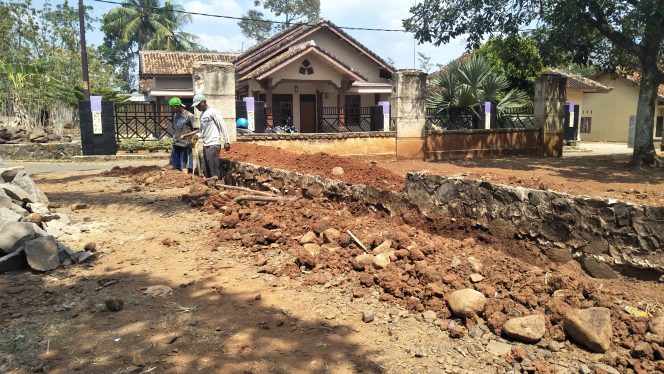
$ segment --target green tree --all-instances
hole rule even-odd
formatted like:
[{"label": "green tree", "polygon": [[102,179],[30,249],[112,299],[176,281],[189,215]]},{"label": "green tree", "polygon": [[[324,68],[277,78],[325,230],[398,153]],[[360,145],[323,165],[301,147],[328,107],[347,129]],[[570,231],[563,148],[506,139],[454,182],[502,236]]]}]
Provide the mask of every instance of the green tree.
[{"label": "green tree", "polygon": [[489,62],[482,56],[475,54],[468,59],[454,61],[441,71],[439,75],[433,78],[431,83],[434,89],[428,98],[429,105],[441,109],[466,107],[473,108],[487,100],[495,102],[499,112],[508,108],[521,107],[530,102],[528,94],[517,89],[510,89],[509,80],[504,76],[496,72]]},{"label": "green tree", "polygon": [[517,35],[510,35],[506,36],[496,36],[492,37],[473,52],[484,57],[498,73],[505,76],[508,80],[511,87],[527,92],[532,96],[534,95],[534,85],[537,78],[544,69],[544,64],[539,54],[535,40]]},{"label": "green tree", "polygon": [[181,5],[175,4],[168,0],[161,5],[159,0],[125,0],[122,5],[112,9],[103,18],[103,31],[112,30],[119,33],[120,41],[126,46],[136,53],[140,50],[187,50],[193,47],[197,41],[197,36],[182,31],[182,27],[191,21],[191,16],[183,13],[184,9]]},{"label": "green tree", "polygon": [[283,23],[274,24],[268,21],[262,12],[254,9],[249,10],[243,17],[244,19],[238,23],[244,35],[258,42],[260,42],[268,38],[272,35],[296,23],[314,23],[318,21],[320,16],[320,0],[255,0],[254,6],[260,6],[265,10],[276,15],[278,17],[284,16]]},{"label": "green tree", "polygon": [[660,0],[506,0],[424,0],[410,9],[411,16],[402,23],[406,29],[415,33],[417,40],[436,44],[447,43],[458,36],[467,35],[468,48],[478,47],[486,36],[496,32],[516,36],[522,27],[535,27],[533,34],[540,38],[540,44],[557,53],[568,53],[574,57],[573,61],[585,63],[593,61],[610,68],[617,66],[627,70],[636,68],[640,75],[640,91],[637,109],[635,143],[631,164],[635,166],[643,164],[661,165],[661,160],[657,158],[653,141],[653,127],[658,86],[664,82],[664,72],[662,68],[664,45],[664,2]]}]

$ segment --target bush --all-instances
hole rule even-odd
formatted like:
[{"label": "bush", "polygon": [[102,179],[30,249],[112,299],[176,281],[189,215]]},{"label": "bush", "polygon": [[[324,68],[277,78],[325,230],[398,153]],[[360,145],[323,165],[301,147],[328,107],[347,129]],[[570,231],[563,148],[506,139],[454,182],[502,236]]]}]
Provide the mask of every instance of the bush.
[{"label": "bush", "polygon": [[123,139],[120,143],[120,148],[126,151],[127,152],[133,152],[144,147],[143,142],[137,139]]}]

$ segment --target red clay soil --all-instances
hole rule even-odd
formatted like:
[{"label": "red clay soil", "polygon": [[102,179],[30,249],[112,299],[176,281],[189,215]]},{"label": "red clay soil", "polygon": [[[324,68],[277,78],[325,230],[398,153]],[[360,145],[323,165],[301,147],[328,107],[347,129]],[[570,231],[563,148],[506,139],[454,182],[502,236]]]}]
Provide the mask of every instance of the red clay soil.
[{"label": "red clay soil", "polygon": [[[395,174],[371,161],[320,153],[303,155],[286,151],[281,148],[262,146],[246,143],[233,144],[231,151],[222,153],[222,157],[258,165],[268,166],[321,176],[354,184],[363,184],[385,190],[399,191],[403,189],[405,181],[403,177]],[[331,170],[336,167],[341,167],[345,172],[341,175],[334,175]]]},{"label": "red clay soil", "polygon": [[[601,357],[602,362],[625,371],[648,372],[662,366],[650,357],[636,356],[635,345],[646,340],[647,320],[627,314],[616,302],[622,300],[636,307],[659,314],[664,298],[664,284],[626,279],[596,280],[587,277],[576,262],[554,263],[544,254],[548,249],[524,240],[506,239],[495,236],[470,220],[441,217],[423,217],[415,211],[392,218],[362,206],[330,201],[302,199],[284,204],[257,202],[234,202],[239,192],[213,189],[196,182],[182,200],[203,211],[223,213],[211,249],[223,242],[234,242],[246,249],[251,258],[283,259],[282,263],[269,262],[262,271],[279,276],[302,277],[305,284],[325,284],[340,274],[348,278],[337,287],[348,287],[355,298],[377,289],[382,300],[401,305],[415,312],[434,311],[439,319],[452,319],[446,297],[452,291],[464,288],[473,288],[483,293],[488,299],[487,307],[477,316],[457,318],[461,325],[445,324],[438,326],[443,330],[449,329],[450,336],[464,336],[480,317],[499,336],[506,319],[533,314],[544,314],[546,318],[546,340],[563,342],[567,339],[562,327],[564,314],[571,308],[605,307],[611,309],[613,330],[611,353]],[[358,264],[357,257],[365,252],[348,236],[347,231],[354,233],[373,256],[383,252],[392,261],[384,268]],[[181,173],[173,171],[160,171],[135,175],[131,178],[139,185],[150,179],[160,178],[165,186],[181,184]],[[316,247],[305,249],[300,240],[301,236],[310,231],[316,233],[311,240]],[[480,273],[484,278],[475,284],[469,279],[471,273]],[[321,234],[331,228],[338,230],[336,235]]]},{"label": "red clay soil", "polygon": [[[355,184],[360,183],[378,188],[399,191],[403,189],[406,172],[421,171],[444,176],[483,180],[511,186],[555,191],[572,194],[617,199],[642,205],[657,206],[664,206],[664,170],[651,168],[630,168],[626,166],[630,156],[580,156],[560,158],[514,157],[473,159],[442,162],[428,162],[416,160],[398,160],[387,157],[360,158],[344,157],[321,153],[302,155],[274,147],[260,146],[248,143],[233,144],[231,152],[222,152],[222,157],[264,166],[271,166],[325,177]],[[337,166],[344,168],[344,174],[339,176],[333,175],[331,169]]]}]

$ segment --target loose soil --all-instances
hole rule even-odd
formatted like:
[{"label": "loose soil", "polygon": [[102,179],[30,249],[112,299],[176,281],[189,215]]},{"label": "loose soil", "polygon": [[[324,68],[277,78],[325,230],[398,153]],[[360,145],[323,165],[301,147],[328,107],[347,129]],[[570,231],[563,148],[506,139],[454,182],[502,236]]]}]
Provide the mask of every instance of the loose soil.
[{"label": "loose soil", "polygon": [[[517,367],[525,372],[577,373],[582,365],[599,370],[606,364],[628,373],[664,371],[664,361],[634,355],[633,348],[645,339],[646,320],[626,313],[619,305],[624,302],[655,315],[663,313],[664,284],[630,279],[597,280],[587,277],[576,262],[552,263],[533,243],[498,239],[471,221],[441,217],[423,218],[414,212],[393,218],[362,206],[322,200],[301,199],[289,202],[234,202],[242,192],[210,188],[201,179],[171,170],[128,168],[101,174],[88,173],[39,175],[34,178],[51,200],[64,206],[79,202],[90,204],[90,209],[68,213],[76,220],[91,222],[91,232],[60,238],[74,249],[95,240],[99,252],[94,262],[44,274],[16,273],[0,276],[0,292],[11,295],[0,302],[0,372],[22,373],[37,370],[59,373],[139,372],[310,373],[434,373],[505,373]],[[565,339],[560,323],[567,308],[601,306],[611,309],[614,335],[610,352],[595,355]],[[503,340],[500,327],[508,318],[535,313],[546,314],[547,328],[544,339],[534,346]],[[451,317],[445,296],[459,288],[475,288],[488,297],[488,305],[480,316]],[[354,258],[364,252],[346,233],[351,232],[372,252],[388,240],[390,263],[385,269],[353,265]],[[163,299],[143,295],[146,287],[166,284],[174,291]],[[125,300],[123,311],[107,312],[102,302],[112,296]],[[318,254],[300,244],[301,236],[313,230]],[[320,233],[332,227],[343,234],[326,244]],[[507,344],[507,354],[501,356],[490,348],[496,342]],[[476,284],[468,279],[473,271],[485,278]],[[423,320],[424,311],[434,311],[436,320]],[[373,322],[362,323],[363,314],[374,314]]]},{"label": "loose soil", "polygon": [[[512,186],[546,190],[553,190],[569,194],[618,199],[638,204],[654,206],[664,206],[664,170],[649,168],[630,168],[626,166],[629,160],[629,156],[578,156],[555,159],[549,158],[485,158],[433,163],[429,162],[379,157],[357,158],[343,157],[320,153],[304,155],[289,152],[279,148],[254,145],[249,143],[233,144],[232,151],[221,156],[258,165],[269,166],[313,174],[350,183],[360,183],[382,189],[397,190],[403,189],[406,173],[410,171],[421,171],[439,175],[489,181]],[[344,174],[339,176],[332,174],[332,168],[337,166],[344,168]]]}]

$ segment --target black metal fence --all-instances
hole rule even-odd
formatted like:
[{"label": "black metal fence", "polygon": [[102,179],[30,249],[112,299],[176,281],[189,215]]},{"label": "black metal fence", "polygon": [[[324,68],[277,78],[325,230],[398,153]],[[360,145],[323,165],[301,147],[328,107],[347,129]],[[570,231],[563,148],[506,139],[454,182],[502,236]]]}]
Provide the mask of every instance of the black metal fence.
[{"label": "black metal fence", "polygon": [[173,126],[171,122],[172,117],[171,108],[167,105],[161,105],[151,102],[144,102],[140,103],[116,103],[114,109],[114,119],[116,130],[116,137],[118,141],[126,139],[151,140],[158,140],[164,137],[170,137],[173,132]]},{"label": "black metal fence", "polygon": [[375,127],[372,127],[372,107],[322,107],[319,113],[318,119],[317,132],[324,133],[347,132],[361,132],[374,131]]},{"label": "black metal fence", "polygon": [[[448,130],[460,130],[481,129],[485,129],[485,114],[482,107],[450,108],[445,109],[433,108],[426,108],[426,129],[435,131]],[[520,108],[509,108],[497,113],[492,113],[490,127],[492,129],[527,129],[535,127],[533,107],[522,107]]]},{"label": "black metal fence", "polygon": [[[520,108],[508,108],[499,113],[496,117],[495,124],[495,128],[510,129],[530,129],[535,127],[534,116],[534,107],[522,107]],[[491,127],[494,128],[493,122]]]}]

